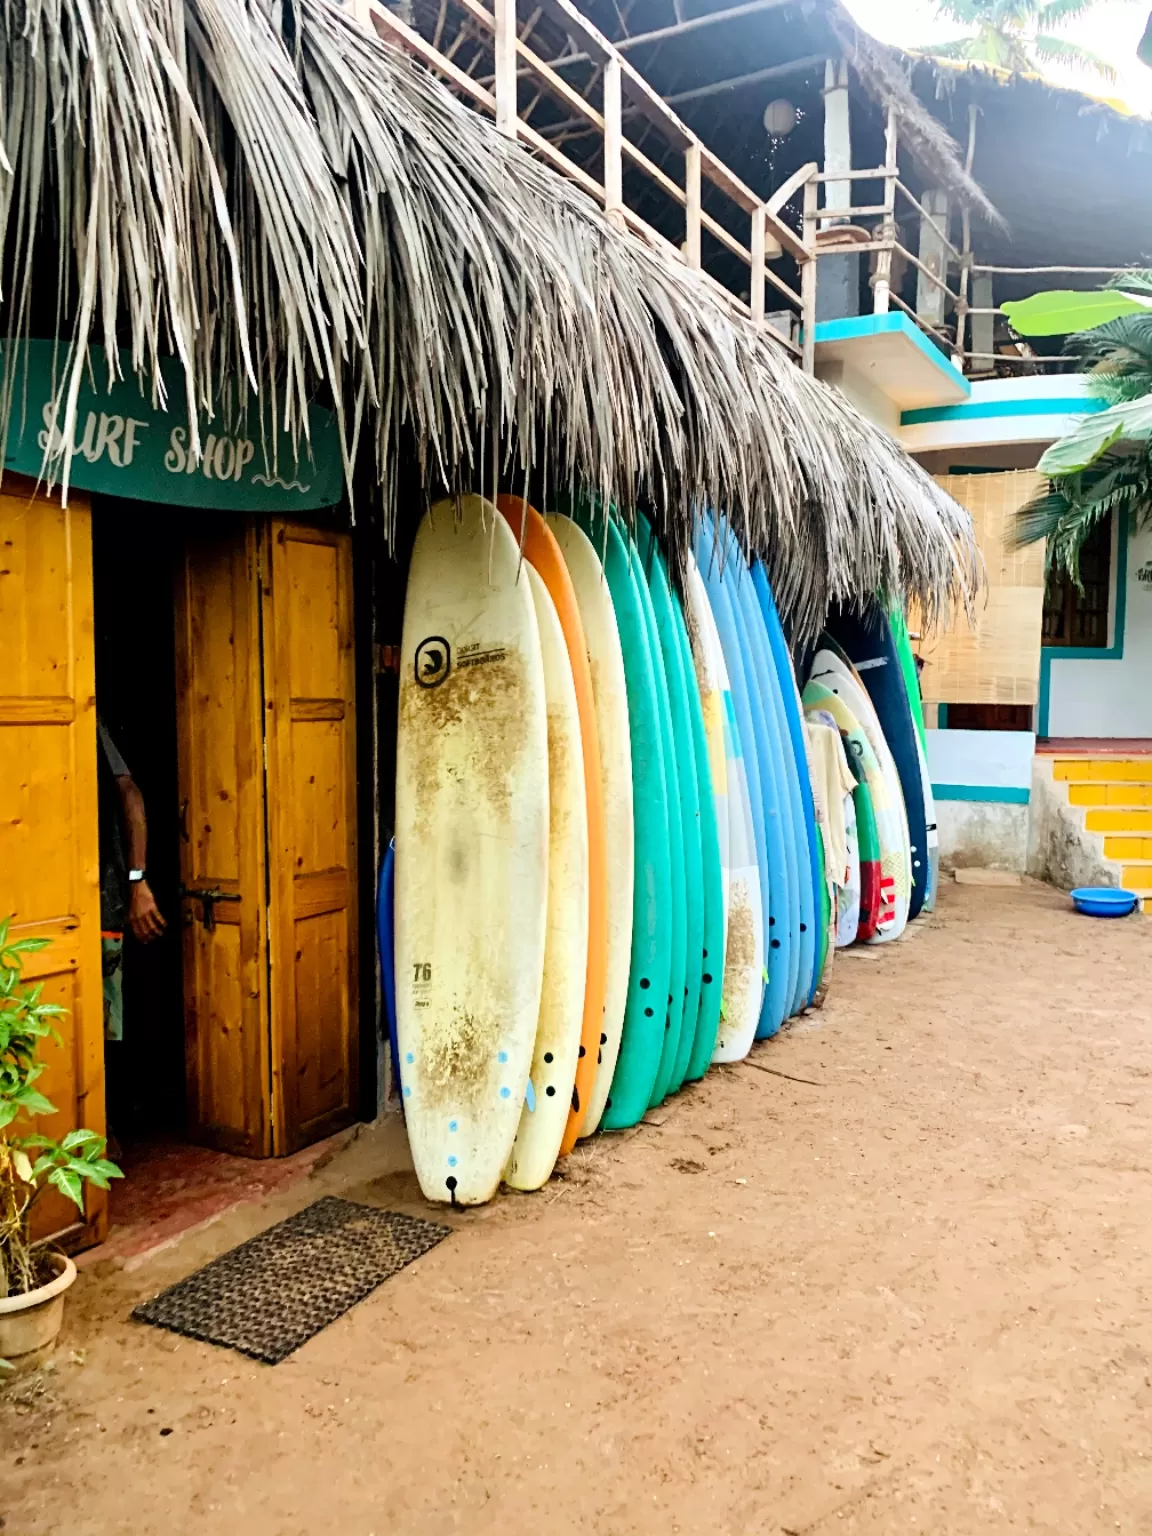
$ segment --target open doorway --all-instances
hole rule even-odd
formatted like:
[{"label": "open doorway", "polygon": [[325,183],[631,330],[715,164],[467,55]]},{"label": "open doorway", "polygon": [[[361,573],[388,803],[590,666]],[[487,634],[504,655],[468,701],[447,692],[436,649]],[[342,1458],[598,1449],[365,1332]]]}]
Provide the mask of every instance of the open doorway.
[{"label": "open doorway", "polygon": [[[183,1139],[186,1123],[174,631],[172,598],[175,554],[184,533],[178,511],[145,503],[96,496],[93,500],[93,554],[96,697],[99,720],[142,795],[147,831],[147,879],[166,927],[154,941],[139,943],[125,924],[121,969],[122,1038],[105,1045],[106,1101],[110,1136],[130,1160],[135,1148],[154,1140]],[[108,821],[120,811],[116,798],[105,791],[101,806],[101,838],[107,843]]]}]

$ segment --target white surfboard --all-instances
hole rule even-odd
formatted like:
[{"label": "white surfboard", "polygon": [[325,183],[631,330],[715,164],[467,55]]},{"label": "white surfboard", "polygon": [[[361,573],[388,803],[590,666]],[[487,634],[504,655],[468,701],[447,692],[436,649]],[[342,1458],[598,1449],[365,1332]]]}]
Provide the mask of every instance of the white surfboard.
[{"label": "white surfboard", "polygon": [[429,1200],[476,1205],[495,1194],[517,1133],[532,1059],[541,997],[547,912],[549,821],[547,714],[543,665],[534,603],[517,544],[505,520],[483,498],[469,496],[437,504],[422,520],[414,545],[404,615],[397,755],[395,929],[397,1028],[408,1134],[420,1188]]},{"label": "white surfboard", "polygon": [[752,811],[741,743],[722,646],[707,591],[694,560],[689,556],[687,592],[695,626],[710,656],[711,672],[717,680],[724,706],[723,730],[728,794],[729,854],[729,892],[722,1013],[713,1063],[742,1061],[751,1047],[759,1019],[765,971],[763,913]]},{"label": "white surfboard", "polygon": [[510,1186],[522,1190],[536,1190],[548,1180],[555,1165],[568,1121],[581,1040],[587,964],[589,915],[588,828],[580,723],[575,688],[564,635],[551,597],[536,570],[526,563],[537,619],[543,663],[548,723],[549,827],[547,922],[542,991],[533,1057],[520,1123],[504,1178]]},{"label": "white surfboard", "polygon": [[575,591],[588,650],[599,738],[607,849],[608,952],[606,997],[596,1076],[580,1134],[592,1135],[599,1125],[611,1087],[621,1042],[630,973],[634,890],[634,842],[631,744],[624,663],[615,612],[597,551],[583,530],[570,518],[550,513],[545,519],[561,548]]},{"label": "white surfboard", "polygon": [[724,933],[726,945],[730,892],[730,848],[728,771],[724,725],[728,680],[721,653],[718,660],[706,630],[712,614],[702,615],[701,604],[707,605],[706,590],[694,560],[690,556],[687,579],[686,605],[690,626],[689,636],[707,743],[720,854],[723,899]]},{"label": "white surfboard", "polygon": [[[886,790],[885,815],[891,818],[888,840],[894,851],[892,867],[883,869],[884,876],[893,878],[895,889],[895,909],[892,923],[880,925],[870,943],[890,942],[900,938],[907,926],[912,882],[911,845],[906,812],[897,768],[867,691],[834,652],[823,650],[817,652],[812,664],[811,680],[823,683],[841,698],[859,723],[878,761]],[[881,821],[881,811],[877,809],[877,820]]]}]

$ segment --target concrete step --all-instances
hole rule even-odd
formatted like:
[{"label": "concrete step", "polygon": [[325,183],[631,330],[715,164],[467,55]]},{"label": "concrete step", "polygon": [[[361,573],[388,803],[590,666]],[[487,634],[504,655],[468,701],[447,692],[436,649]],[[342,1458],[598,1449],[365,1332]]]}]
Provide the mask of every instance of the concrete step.
[{"label": "concrete step", "polygon": [[1152,897],[1152,862],[1123,863],[1120,873],[1122,886],[1143,897]]},{"label": "concrete step", "polygon": [[1070,805],[1090,807],[1152,807],[1152,783],[1129,782],[1116,783],[1080,783],[1070,782],[1068,787]]},{"label": "concrete step", "polygon": [[1106,757],[1102,758],[1056,759],[1053,764],[1053,779],[1076,783],[1112,783],[1131,782],[1152,784],[1152,757]]},{"label": "concrete step", "polygon": [[1152,808],[1134,807],[1123,808],[1112,807],[1088,809],[1085,814],[1086,829],[1093,832],[1127,834],[1152,834]]},{"label": "concrete step", "polygon": [[1152,837],[1110,835],[1104,837],[1104,853],[1107,858],[1117,860],[1152,860]]}]

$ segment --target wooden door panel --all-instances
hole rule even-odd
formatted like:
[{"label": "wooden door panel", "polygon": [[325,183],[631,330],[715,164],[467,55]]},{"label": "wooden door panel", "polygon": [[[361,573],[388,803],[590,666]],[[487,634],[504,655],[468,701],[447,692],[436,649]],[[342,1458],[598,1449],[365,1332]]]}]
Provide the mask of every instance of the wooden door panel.
[{"label": "wooden door panel", "polygon": [[264,591],[265,683],[271,907],[270,932],[275,1139],[277,1153],[296,1150],[354,1120],[357,1108],[358,1024],[357,974],[355,732],[350,540],[347,535],[278,522],[267,525]]},{"label": "wooden door panel", "polygon": [[[38,1128],[54,1136],[80,1125],[104,1131],[103,1015],[99,928],[99,875],[90,510],[86,497],[73,492],[67,510],[18,476],[6,476],[0,495],[0,914],[14,915],[13,935],[48,937],[50,947],[26,958],[25,976],[45,983],[44,998],[69,1010],[59,1024],[60,1042],[44,1048],[47,1069],[39,1085],[58,1108],[55,1116],[41,1118]],[[36,1235],[67,1233],[70,1247],[100,1241],[107,1224],[107,1194],[90,1189],[84,1222],[71,1204],[53,1192],[38,1202]]]},{"label": "wooden door panel", "polygon": [[215,890],[240,899],[214,903],[212,927],[204,921],[204,904],[188,894],[183,897],[186,1067],[190,1134],[197,1140],[243,1155],[266,1156],[271,1152],[266,968],[265,850],[258,568],[256,531],[243,528],[220,536],[189,540],[178,574],[176,595],[179,770],[182,827],[181,876],[185,890]]}]

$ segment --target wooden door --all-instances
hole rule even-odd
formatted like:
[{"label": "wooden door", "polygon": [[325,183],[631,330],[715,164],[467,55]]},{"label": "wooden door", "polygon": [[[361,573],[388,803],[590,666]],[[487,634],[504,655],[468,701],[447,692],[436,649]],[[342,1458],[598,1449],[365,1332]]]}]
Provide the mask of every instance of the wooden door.
[{"label": "wooden door", "polygon": [[[175,593],[177,706],[184,959],[186,1070],[189,1134],[197,1141],[232,1152],[257,1157],[271,1155],[265,824],[258,533],[255,527],[241,525],[237,530],[189,540],[178,566]],[[187,894],[196,891],[217,893],[216,898]]]},{"label": "wooden door", "polygon": [[[104,1133],[103,1021],[100,940],[91,522],[88,499],[73,491],[66,510],[21,477],[6,474],[0,494],[0,915],[14,917],[12,936],[48,937],[49,947],[26,958],[25,977],[45,983],[44,998],[69,1010],[59,1022],[59,1042],[45,1047],[47,1070],[37,1085],[57,1107],[55,1116],[41,1118],[37,1129],[56,1137],[80,1125]],[[50,1190],[37,1205],[36,1235],[63,1234],[68,1246],[85,1246],[103,1239],[107,1221],[107,1194],[90,1188],[84,1221],[65,1198]]]},{"label": "wooden door", "polygon": [[267,756],[273,1109],[275,1150],[281,1155],[313,1142],[357,1118],[358,1041],[355,722],[350,536],[275,520],[266,524],[263,593],[264,673]]}]

